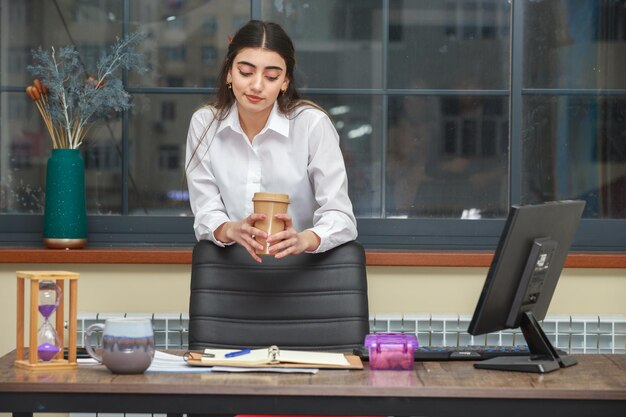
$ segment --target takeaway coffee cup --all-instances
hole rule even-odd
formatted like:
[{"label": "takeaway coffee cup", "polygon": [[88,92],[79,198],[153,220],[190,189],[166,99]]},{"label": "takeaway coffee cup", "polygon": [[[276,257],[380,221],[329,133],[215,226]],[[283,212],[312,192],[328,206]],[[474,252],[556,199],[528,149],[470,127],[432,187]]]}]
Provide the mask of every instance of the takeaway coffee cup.
[{"label": "takeaway coffee cup", "polygon": [[[87,328],[84,338],[84,345],[89,355],[104,365],[112,372],[118,374],[134,374],[143,373],[150,365],[153,359],[155,351],[154,335],[151,320],[146,318],[113,318],[106,320],[104,324],[100,323],[93,324]],[[102,331],[101,346],[101,355],[97,354],[91,344],[90,336],[97,331]]]},{"label": "takeaway coffee cup", "polygon": [[[258,192],[253,195],[254,213],[262,213],[266,215],[266,220],[255,222],[255,227],[264,231],[269,235],[282,231],[285,228],[284,221],[276,219],[273,215],[280,213],[287,213],[287,209],[289,202],[289,196],[286,194],[282,194],[262,192]],[[256,253],[262,255],[269,255],[269,246],[264,238],[255,237],[255,240],[265,248],[261,251],[257,250]]]}]

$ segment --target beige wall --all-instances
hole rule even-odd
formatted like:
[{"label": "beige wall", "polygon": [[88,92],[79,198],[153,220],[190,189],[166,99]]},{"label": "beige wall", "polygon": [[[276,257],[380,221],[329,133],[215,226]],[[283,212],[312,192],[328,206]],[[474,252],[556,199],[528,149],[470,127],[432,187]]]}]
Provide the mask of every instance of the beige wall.
[{"label": "beige wall", "polygon": [[[80,273],[78,304],[78,312],[186,312],[188,307],[190,265],[126,265],[40,264],[35,266],[20,264],[0,264],[0,327],[2,331],[0,338],[0,356],[15,348],[16,316],[16,270],[66,270]],[[372,267],[368,267],[368,274],[370,305],[370,313],[452,313],[471,314],[482,286],[487,268]],[[548,314],[626,314],[626,269],[569,269],[564,271]]]}]

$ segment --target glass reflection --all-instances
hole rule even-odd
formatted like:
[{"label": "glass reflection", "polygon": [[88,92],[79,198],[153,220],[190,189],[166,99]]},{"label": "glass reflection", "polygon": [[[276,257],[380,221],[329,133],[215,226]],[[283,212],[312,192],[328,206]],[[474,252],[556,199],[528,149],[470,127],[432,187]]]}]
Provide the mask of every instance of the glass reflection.
[{"label": "glass reflection", "polygon": [[409,95],[389,98],[389,118],[386,171],[385,217],[407,218],[416,217],[446,217],[461,218],[471,212],[473,217],[490,217],[501,216],[506,213],[508,202],[507,192],[508,176],[508,106],[506,97],[444,97]]},{"label": "glass reflection", "polygon": [[299,87],[328,88],[382,88],[382,30],[380,26],[382,15],[382,2],[378,0],[317,0],[313,2],[306,2],[298,0],[265,0],[261,2],[262,8],[261,18],[281,24],[294,42],[298,61],[296,74]]},{"label": "glass reflection", "polygon": [[122,214],[122,162],[123,156],[121,115],[117,114],[115,118],[95,125],[90,132],[89,137],[80,147],[85,163],[85,179],[87,206],[88,214],[108,215],[113,214]]},{"label": "glass reflection", "polygon": [[129,165],[129,215],[191,215],[184,169],[186,137],[191,117],[195,110],[205,104],[212,102],[215,98],[202,95],[168,94],[135,94],[135,100],[140,110],[131,114],[129,144],[131,151]]},{"label": "glass reflection", "polygon": [[[2,93],[2,107],[8,110],[0,114],[0,127],[3,138],[12,138],[2,141],[2,185],[0,189],[0,213],[11,213],[42,214],[44,207],[46,164],[51,148],[51,139],[31,100],[23,93]],[[85,180],[87,204],[88,214],[111,214],[120,212],[121,202],[121,142],[121,124],[118,117],[95,125],[84,144],[80,147],[85,163]]]},{"label": "glass reflection", "polygon": [[122,36],[122,0],[99,1],[75,0],[40,1],[32,0],[18,1],[14,0],[0,0],[3,20],[0,26],[0,36],[3,42],[3,55],[0,60],[0,82],[4,85],[29,85],[32,81],[30,75],[24,68],[31,63],[30,50],[40,46],[45,49],[51,46],[59,47],[74,44],[81,55],[81,62],[88,71],[93,70],[102,50],[114,41],[116,36]]},{"label": "glass reflection", "polygon": [[150,73],[141,77],[131,74],[129,84],[136,87],[215,87],[215,81],[220,69],[221,59],[225,56],[228,45],[228,36],[233,34],[244,23],[249,19],[250,0],[196,0],[174,1],[134,0],[130,4],[130,18],[132,30],[139,30],[149,35],[144,52],[147,56],[152,68]]},{"label": "glass reflection", "polygon": [[524,5],[524,87],[533,88],[626,88],[626,19],[626,0],[605,0],[589,1],[583,0],[539,1],[525,0]]},{"label": "glass reflection", "polygon": [[[93,71],[102,51],[122,34],[122,0],[112,0],[104,2],[61,0],[55,2],[0,0],[2,52],[0,56],[0,81],[4,87],[19,87],[20,93],[0,93],[0,155],[2,155],[0,176],[2,185],[0,196],[0,213],[43,213],[46,161],[50,154],[51,140],[33,104],[22,91],[22,87],[32,83],[32,77],[25,68],[32,63],[30,49],[39,48],[61,47],[74,44],[80,55],[80,61],[86,72]],[[94,149],[119,143],[121,136],[119,114],[105,123],[98,123],[90,132],[85,144],[81,148],[86,164],[86,185],[87,207],[89,214],[102,214],[120,211],[120,194],[121,172],[118,168],[115,172],[98,170],[103,158],[94,154]],[[108,160],[119,159],[119,152],[109,152]],[[115,196],[114,200],[104,196]],[[94,24],[99,30],[94,31]]]},{"label": "glass reflection", "polygon": [[418,1],[390,0],[389,7],[388,85],[392,88],[491,89],[509,89],[510,1],[502,0],[471,1],[461,0],[428,0]]},{"label": "glass reflection", "polygon": [[340,137],[340,144],[345,162],[348,176],[349,194],[356,216],[364,218],[369,217],[379,218],[381,207],[380,181],[381,163],[381,98],[376,96],[312,95],[306,98],[313,100],[328,112],[335,126]]},{"label": "glass reflection", "polygon": [[[348,170],[351,197],[358,217],[460,217],[467,208],[478,208],[484,216],[505,215],[508,202],[508,97],[444,96],[427,96],[419,89],[509,89],[510,0],[425,0],[419,1],[389,0],[388,44],[384,49],[381,0],[318,0],[314,2],[261,0],[261,17],[282,23],[294,39],[299,56],[299,86],[314,88],[372,88],[407,89],[388,92],[387,132],[383,132],[384,97],[365,91],[359,95],[336,94],[310,97],[328,110],[338,129]],[[0,0],[2,52],[0,56],[0,180],[0,213],[42,213],[45,169],[50,146],[47,133],[34,107],[20,89],[33,81],[25,68],[30,62],[30,48],[68,45],[75,42],[86,69],[93,68],[102,51],[122,32],[122,20],[128,19],[130,31],[147,30],[151,36],[143,47],[154,70],[141,78],[131,73],[129,84],[136,108],[130,113],[129,147],[122,146],[122,120],[119,115],[94,129],[82,150],[85,160],[89,214],[122,214],[122,184],[127,181],[131,214],[188,214],[183,169],[184,143],[191,113],[209,98],[175,87],[212,88],[230,35],[249,18],[250,0],[186,0],[182,1],[122,0]],[[583,198],[588,200],[586,217],[625,218],[625,99],[623,95],[575,97],[572,91],[555,91],[554,97],[524,95],[522,127],[522,200],[527,203],[562,198]],[[524,88],[626,89],[626,0],[523,1]],[[122,178],[122,150],[128,149],[129,177]],[[387,80],[383,80],[383,60],[387,59]],[[125,3],[130,6],[130,16],[123,16]]]},{"label": "glass reflection", "polygon": [[45,176],[46,161],[50,153],[50,139],[42,120],[32,102],[25,93],[0,93],[0,108],[4,111],[0,112],[0,140],[1,150],[0,175],[2,180],[0,187],[0,212],[14,214],[18,213],[39,214],[43,213],[44,201],[43,185]]},{"label": "glass reflection", "polygon": [[626,96],[610,97],[534,96],[524,99],[523,124],[523,163],[522,202],[527,203],[573,198],[587,200],[584,216],[592,218],[626,218],[626,140]]}]

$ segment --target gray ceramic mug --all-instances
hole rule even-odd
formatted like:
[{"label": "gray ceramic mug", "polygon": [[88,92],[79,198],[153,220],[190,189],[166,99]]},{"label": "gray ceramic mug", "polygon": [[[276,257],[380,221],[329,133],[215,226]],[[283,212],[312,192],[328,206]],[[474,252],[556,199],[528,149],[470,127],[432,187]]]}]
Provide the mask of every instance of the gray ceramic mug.
[{"label": "gray ceramic mug", "polygon": [[[132,374],[143,373],[150,365],[153,359],[155,351],[154,335],[151,320],[146,318],[113,318],[106,320],[104,324],[100,323],[93,324],[87,328],[84,338],[84,345],[89,355],[106,366],[112,372],[118,374]],[[90,336],[97,331],[102,331],[102,354],[98,356],[91,344]]]}]

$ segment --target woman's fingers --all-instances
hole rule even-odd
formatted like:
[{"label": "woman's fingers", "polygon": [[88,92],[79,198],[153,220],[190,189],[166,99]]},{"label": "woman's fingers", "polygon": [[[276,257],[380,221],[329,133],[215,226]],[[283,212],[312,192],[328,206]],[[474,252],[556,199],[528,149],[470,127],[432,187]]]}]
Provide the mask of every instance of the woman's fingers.
[{"label": "woman's fingers", "polygon": [[254,260],[259,263],[262,263],[262,261],[260,257],[256,254],[255,249],[248,245],[241,245],[245,248],[252,258]]},{"label": "woman's fingers", "polygon": [[268,243],[283,241],[290,238],[294,237],[297,233],[293,226],[292,220],[291,216],[285,213],[280,213],[275,215],[275,218],[284,222],[284,230],[273,234],[267,238]]},{"label": "woman's fingers", "polygon": [[238,223],[238,227],[233,230],[236,236],[233,236],[233,240],[235,241],[245,249],[255,261],[261,263],[262,259],[256,254],[256,250],[262,250],[264,247],[255,240],[255,236],[265,237],[267,234],[254,226],[255,222],[265,218],[265,215],[261,214],[252,214]]},{"label": "woman's fingers", "polygon": [[292,221],[292,219],[290,215],[286,213],[279,213],[275,215],[275,218],[281,220],[285,223],[285,229],[288,229],[292,227],[293,226]]},{"label": "woman's fingers", "polygon": [[287,239],[272,246],[270,246],[270,253],[274,255],[278,259],[282,258],[288,255],[302,253],[298,251],[298,239],[296,236],[295,238]]}]

